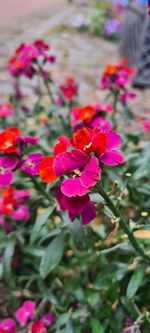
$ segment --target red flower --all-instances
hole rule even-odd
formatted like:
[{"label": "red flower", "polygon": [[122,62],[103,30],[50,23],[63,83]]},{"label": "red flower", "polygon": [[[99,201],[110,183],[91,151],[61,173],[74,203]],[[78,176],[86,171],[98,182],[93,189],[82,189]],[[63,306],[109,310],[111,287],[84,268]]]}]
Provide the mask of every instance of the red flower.
[{"label": "red flower", "polygon": [[65,152],[70,145],[70,139],[64,136],[61,136],[57,139],[59,140],[59,144],[58,142],[54,147],[54,156],[59,154],[60,153]]},{"label": "red flower", "polygon": [[36,40],[34,43],[34,45],[37,49],[42,50],[46,50],[44,51],[49,50],[49,45],[44,42],[43,40],[39,39],[40,40]]},{"label": "red flower", "polygon": [[67,77],[64,84],[60,85],[60,89],[62,93],[66,99],[70,100],[75,99],[73,98],[77,95],[78,87],[78,86],[75,80],[72,76],[68,76],[70,77]]},{"label": "red flower", "polygon": [[71,142],[76,148],[84,151],[89,154],[89,153],[94,152],[97,154],[102,154],[106,151],[107,147],[108,141],[107,137],[104,132],[99,132],[96,130],[91,130],[88,128],[82,128],[82,129],[76,132],[73,137],[71,141]]},{"label": "red flower", "polygon": [[14,212],[14,208],[17,204],[17,201],[13,198],[9,197],[11,198],[4,198],[2,206],[2,213],[5,214],[12,214]]},{"label": "red flower", "polygon": [[21,135],[21,131],[17,128],[10,128],[0,133],[0,152],[5,152],[9,154],[10,153],[16,153],[18,149],[16,145],[17,143],[18,136]]},{"label": "red flower", "polygon": [[81,108],[79,108],[78,115],[80,120],[86,123],[90,122],[92,119],[95,113],[95,108],[93,106],[89,105],[86,106]]},{"label": "red flower", "polygon": [[47,333],[48,332],[44,325],[39,321],[37,321],[33,323],[31,327],[31,332],[34,333]]},{"label": "red flower", "polygon": [[53,156],[47,156],[49,157],[45,157],[40,163],[39,168],[39,175],[44,182],[49,183],[54,181],[58,178],[57,177],[54,170],[53,166],[54,158]]}]

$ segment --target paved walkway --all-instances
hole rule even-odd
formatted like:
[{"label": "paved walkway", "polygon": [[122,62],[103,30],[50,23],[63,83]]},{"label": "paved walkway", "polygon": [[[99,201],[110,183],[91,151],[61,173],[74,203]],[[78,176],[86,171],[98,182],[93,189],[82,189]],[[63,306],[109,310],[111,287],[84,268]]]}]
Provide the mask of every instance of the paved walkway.
[{"label": "paved walkway", "polygon": [[[49,0],[52,3],[47,7],[46,3],[48,0],[41,0],[44,5],[45,2],[46,8],[43,4],[41,11],[36,6],[36,11],[16,20],[6,24],[5,29],[1,29],[0,42],[0,85],[1,97],[10,92],[10,87],[9,83],[10,79],[6,71],[7,58],[11,55],[13,51],[18,44],[24,41],[29,42],[37,38],[43,38],[50,44],[54,54],[57,56],[57,63],[52,68],[52,73],[55,78],[60,81],[67,74],[73,74],[77,79],[80,85],[81,103],[88,103],[92,101],[98,102],[102,102],[106,93],[99,90],[99,79],[104,68],[109,63],[116,63],[118,60],[118,47],[116,43],[105,41],[92,36],[88,33],[79,33],[72,27],[71,23],[78,14],[83,12],[84,15],[87,15],[87,10],[86,6],[82,6],[83,0],[76,0],[74,5],[69,5],[66,0]],[[148,109],[150,105],[149,91],[138,93],[138,98],[133,107],[142,113],[144,108]],[[1,1],[23,1],[21,0],[0,0]],[[34,5],[36,0],[31,0],[30,0]],[[28,4],[29,0],[24,1]],[[36,2],[40,4],[40,0]]]},{"label": "paved walkway", "polygon": [[[0,22],[4,24],[8,23],[11,20],[15,18],[22,17],[28,14],[38,12],[41,8],[43,11],[43,8],[48,7],[52,6],[50,5],[55,5],[58,1],[58,0],[24,0],[26,1],[20,0],[0,0]],[[59,3],[61,2],[60,0],[59,1]]]}]

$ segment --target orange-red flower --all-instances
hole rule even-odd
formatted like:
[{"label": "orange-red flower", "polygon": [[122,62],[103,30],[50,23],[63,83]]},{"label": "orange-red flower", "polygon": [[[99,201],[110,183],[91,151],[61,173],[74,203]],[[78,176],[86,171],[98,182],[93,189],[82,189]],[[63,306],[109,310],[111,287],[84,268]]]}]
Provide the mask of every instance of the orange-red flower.
[{"label": "orange-red flower", "polygon": [[100,132],[92,130],[86,128],[82,128],[82,129],[76,132],[73,137],[71,142],[76,148],[84,151],[89,154],[89,153],[94,152],[97,154],[102,154],[106,151],[107,147],[108,141],[107,137],[104,132]]},{"label": "orange-red flower", "polygon": [[47,156],[49,157],[45,157],[40,163],[39,170],[39,175],[42,180],[47,183],[50,183],[56,180],[57,178],[57,177],[54,170],[53,166],[54,158],[53,156]]},{"label": "orange-red flower", "polygon": [[84,122],[87,123],[91,121],[95,113],[95,108],[93,106],[89,105],[87,105],[87,106],[79,108],[78,113],[79,119]]},{"label": "orange-red flower", "polygon": [[13,153],[17,152],[18,149],[16,145],[17,143],[18,136],[22,135],[21,134],[21,131],[17,128],[10,128],[0,133],[0,152]]}]

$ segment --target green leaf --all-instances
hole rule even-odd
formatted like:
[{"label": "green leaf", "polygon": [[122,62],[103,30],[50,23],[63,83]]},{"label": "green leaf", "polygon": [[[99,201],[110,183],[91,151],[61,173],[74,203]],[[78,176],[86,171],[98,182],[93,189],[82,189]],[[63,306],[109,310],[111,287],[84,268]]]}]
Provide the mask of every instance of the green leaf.
[{"label": "green leaf", "polygon": [[33,227],[31,231],[30,243],[33,244],[38,237],[39,235],[39,233],[42,227],[46,222],[49,217],[53,212],[55,208],[55,206],[51,206],[49,207],[45,210],[44,214],[38,216]]},{"label": "green leaf", "polygon": [[7,280],[10,278],[11,272],[11,267],[12,259],[14,252],[15,246],[15,242],[11,240],[9,242],[8,240],[4,253],[4,258],[3,256],[4,261],[3,268],[4,275]]},{"label": "green leaf", "polygon": [[49,273],[55,268],[57,267],[57,266],[60,262],[63,254],[64,248],[64,235],[58,235],[49,245],[46,250],[41,261],[40,268],[40,274],[42,278],[46,278]]},{"label": "green leaf", "polygon": [[139,288],[143,278],[144,272],[144,268],[142,267],[138,268],[140,269],[135,270],[131,277],[127,287],[127,291],[126,294],[129,299],[131,299],[135,294],[138,289]]},{"label": "green leaf", "polygon": [[66,325],[66,333],[74,333],[74,331],[71,319],[69,319]]},{"label": "green leaf", "polygon": [[90,322],[92,330],[92,333],[105,333],[103,326],[102,326],[96,318],[91,318]]}]

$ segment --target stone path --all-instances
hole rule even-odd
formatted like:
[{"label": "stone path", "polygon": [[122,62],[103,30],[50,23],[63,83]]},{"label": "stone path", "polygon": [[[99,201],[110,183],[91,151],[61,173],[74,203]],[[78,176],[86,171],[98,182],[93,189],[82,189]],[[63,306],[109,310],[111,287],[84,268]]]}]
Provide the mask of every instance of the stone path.
[{"label": "stone path", "polygon": [[[63,77],[68,74],[73,74],[77,79],[80,85],[80,93],[82,102],[85,103],[102,101],[106,93],[99,90],[99,78],[105,66],[109,63],[116,63],[118,60],[118,47],[116,43],[105,41],[92,36],[88,33],[80,33],[74,29],[71,23],[80,12],[87,16],[88,8],[80,3],[81,1],[76,0],[74,5],[68,4],[66,0],[55,0],[50,6],[45,8],[40,11],[26,17],[19,19],[13,25],[13,22],[8,25],[5,29],[3,27],[0,39],[0,78],[1,96],[3,96],[10,91],[9,78],[6,72],[6,63],[7,59],[20,42],[24,41],[28,42],[41,37],[45,39],[51,46],[53,52],[57,57],[57,63],[52,68],[52,72],[57,81],[63,80]],[[147,91],[138,93],[137,101],[134,104],[134,108],[138,109],[138,113],[143,112],[143,109],[147,109],[150,108],[150,102],[149,91]]]}]

